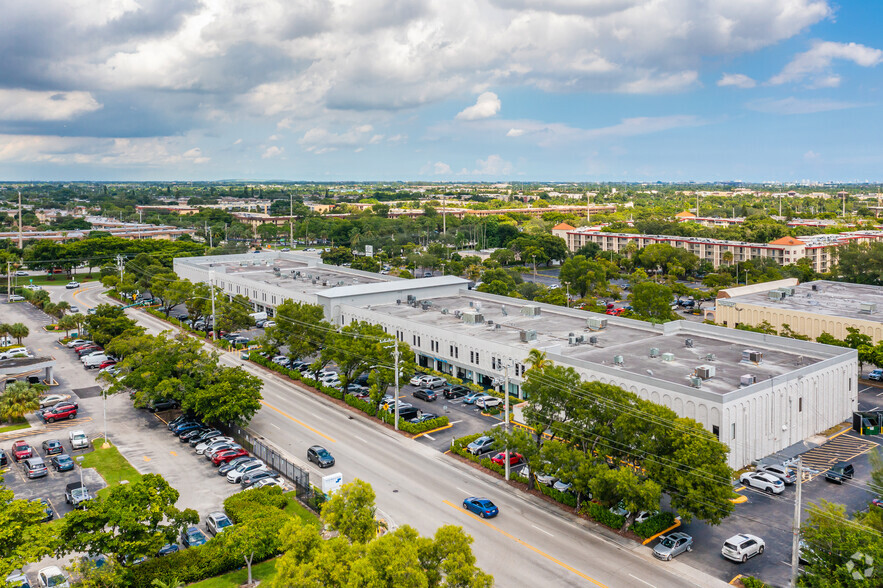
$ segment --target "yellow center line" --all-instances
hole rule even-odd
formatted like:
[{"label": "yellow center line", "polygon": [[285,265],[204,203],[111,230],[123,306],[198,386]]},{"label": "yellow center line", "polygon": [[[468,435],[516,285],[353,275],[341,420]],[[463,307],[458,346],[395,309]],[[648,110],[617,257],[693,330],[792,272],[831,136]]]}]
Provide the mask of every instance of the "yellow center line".
[{"label": "yellow center line", "polygon": [[335,443],[336,440],[324,434],[310,426],[295,418],[281,410],[271,405],[265,401],[261,400],[261,403],[265,406],[273,410],[283,416],[300,425],[314,433],[322,437],[330,442]]},{"label": "yellow center line", "polygon": [[607,588],[607,586],[557,559],[533,546],[501,529],[468,511],[462,509],[448,501],[444,500],[445,504],[458,511],[466,514],[479,522],[500,533],[506,537],[524,546],[547,559],[555,563],[573,573],[591,582],[601,588]]}]

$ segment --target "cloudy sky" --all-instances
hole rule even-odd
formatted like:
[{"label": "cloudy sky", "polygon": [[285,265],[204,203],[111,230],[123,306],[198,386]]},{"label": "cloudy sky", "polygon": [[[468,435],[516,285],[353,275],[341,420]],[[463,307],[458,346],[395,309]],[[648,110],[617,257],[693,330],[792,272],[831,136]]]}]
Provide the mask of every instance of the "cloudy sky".
[{"label": "cloudy sky", "polygon": [[883,180],[883,42],[879,37],[883,6],[879,0],[852,0],[838,4],[824,0],[41,0],[37,2],[4,2],[0,33],[0,180],[209,180],[216,179],[504,181],[508,180],[635,181],[671,180]]}]

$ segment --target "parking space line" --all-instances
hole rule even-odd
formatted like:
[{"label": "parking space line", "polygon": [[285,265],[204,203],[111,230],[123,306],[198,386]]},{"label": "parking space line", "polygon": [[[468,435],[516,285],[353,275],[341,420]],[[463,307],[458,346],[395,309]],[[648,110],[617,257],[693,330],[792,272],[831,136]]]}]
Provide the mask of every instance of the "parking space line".
[{"label": "parking space line", "polygon": [[302,426],[312,432],[322,437],[330,442],[335,443],[335,439],[332,438],[322,433],[299,420],[295,418],[281,410],[271,405],[265,401],[261,400],[261,404],[271,409],[292,421]]},{"label": "parking space line", "polygon": [[520,544],[541,556],[571,572],[591,582],[601,588],[608,588],[606,585],[585,574],[518,538],[470,512],[458,507],[444,499],[443,503],[483,524],[515,542]]},{"label": "parking space line", "polygon": [[151,460],[152,459],[147,456],[143,456],[143,460],[146,462],[150,462]]},{"label": "parking space line", "polygon": [[174,451],[170,451],[170,455],[177,457],[177,453]]}]

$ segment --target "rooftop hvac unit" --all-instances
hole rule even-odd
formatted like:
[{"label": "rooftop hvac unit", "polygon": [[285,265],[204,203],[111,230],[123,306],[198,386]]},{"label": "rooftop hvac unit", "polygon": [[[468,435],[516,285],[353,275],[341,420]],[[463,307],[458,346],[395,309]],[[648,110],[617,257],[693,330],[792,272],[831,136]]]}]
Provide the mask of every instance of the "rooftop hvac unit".
[{"label": "rooftop hvac unit", "polygon": [[508,316],[508,313],[507,309],[504,305],[502,306],[501,307],[501,312],[503,316]]},{"label": "rooftop hvac unit", "polygon": [[535,317],[540,316],[541,312],[541,307],[534,305],[526,305],[521,308],[521,315],[529,317]]},{"label": "rooftop hvac unit", "polygon": [[660,355],[660,351],[659,349],[654,347],[655,348],[650,348],[649,355],[652,358],[658,358]]},{"label": "rooftop hvac unit", "polygon": [[589,339],[589,344],[595,346],[593,345],[597,345],[599,340],[597,336],[590,336]]},{"label": "rooftop hvac unit", "polygon": [[746,374],[741,376],[740,381],[740,386],[748,386],[753,385],[756,381],[756,376],[750,374]]},{"label": "rooftop hvac unit", "polygon": [[462,315],[463,314],[462,311],[458,310],[455,310],[454,312],[454,316],[459,319]]},{"label": "rooftop hvac unit", "polygon": [[484,324],[484,317],[481,313],[473,312],[463,313],[463,319],[466,324]]},{"label": "rooftop hvac unit", "polygon": [[328,284],[327,280],[323,280],[322,283],[323,286],[327,286]]},{"label": "rooftop hvac unit", "polygon": [[500,330],[501,328],[501,324],[498,323],[494,325],[494,329],[496,330]]},{"label": "rooftop hvac unit", "polygon": [[772,290],[768,292],[768,298],[773,301],[780,301],[785,298],[785,293],[780,290]]},{"label": "rooftop hvac unit", "polygon": [[812,284],[811,286],[811,290],[814,291],[819,291],[819,288],[817,284]]},{"label": "rooftop hvac unit", "polygon": [[688,348],[693,348],[694,346],[694,342],[692,338],[689,338],[685,340],[685,347]]},{"label": "rooftop hvac unit", "polygon": [[706,361],[715,361],[716,359],[716,355],[712,353],[710,353],[705,356]]},{"label": "rooftop hvac unit", "polygon": [[314,279],[311,281],[312,285],[316,285],[317,281]]},{"label": "rooftop hvac unit", "polygon": [[492,326],[494,325],[494,321],[492,320],[487,320],[486,323],[488,326]]},{"label": "rooftop hvac unit", "polygon": [[701,388],[702,386],[702,378],[696,377],[691,377],[690,380],[690,385],[695,388]]},{"label": "rooftop hvac unit", "polygon": [[520,338],[521,342],[526,342],[535,341],[537,337],[537,334],[535,330],[524,330],[520,332]]},{"label": "rooftop hvac unit", "polygon": [[763,354],[761,351],[753,350],[743,350],[742,355],[741,361],[756,364],[762,363],[763,359]]},{"label": "rooftop hvac unit", "polygon": [[661,356],[662,361],[667,362],[673,362],[675,358],[674,354],[672,353],[663,353]]},{"label": "rooftop hvac unit", "polygon": [[615,356],[614,357],[614,365],[620,366],[624,365],[624,359],[622,355],[617,355]]},{"label": "rooftop hvac unit", "polygon": [[860,313],[867,314],[874,314],[876,311],[876,303],[867,302],[863,302],[860,306]]},{"label": "rooftop hvac unit", "polygon": [[607,328],[607,324],[608,322],[606,318],[591,317],[587,319],[587,327],[592,330],[602,330]]},{"label": "rooftop hvac unit", "polygon": [[696,376],[706,380],[713,378],[715,375],[715,367],[708,365],[703,365],[696,368],[695,373]]},{"label": "rooftop hvac unit", "polygon": [[416,297],[413,295],[409,294],[406,299],[408,303],[411,303],[416,300]]},{"label": "rooftop hvac unit", "polygon": [[425,311],[432,307],[432,301],[430,300],[424,300],[420,302],[421,309]]},{"label": "rooftop hvac unit", "polygon": [[469,307],[472,308],[474,307],[474,301],[471,301],[470,299],[469,303]]},{"label": "rooftop hvac unit", "polygon": [[791,286],[783,288],[788,296],[794,296],[796,292],[796,291],[795,287]]},{"label": "rooftop hvac unit", "polygon": [[442,308],[441,310],[441,314],[445,314],[444,315],[448,314],[448,309],[446,308]]},{"label": "rooftop hvac unit", "polygon": [[568,340],[569,345],[572,346],[578,345],[579,341],[577,339],[576,335],[573,333],[569,333]]}]

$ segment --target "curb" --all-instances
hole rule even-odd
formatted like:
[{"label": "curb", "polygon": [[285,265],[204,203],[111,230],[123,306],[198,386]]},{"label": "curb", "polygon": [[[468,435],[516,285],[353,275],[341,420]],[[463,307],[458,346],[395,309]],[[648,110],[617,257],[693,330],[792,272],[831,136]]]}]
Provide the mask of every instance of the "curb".
[{"label": "curb", "polygon": [[642,545],[646,545],[661,536],[679,527],[682,524],[679,518],[675,520],[675,524],[667,529],[664,530],[648,538],[642,542]]},{"label": "curb", "polygon": [[453,424],[450,424],[434,429],[417,434],[416,433],[411,439],[416,439],[422,436],[451,428],[453,427]]}]

